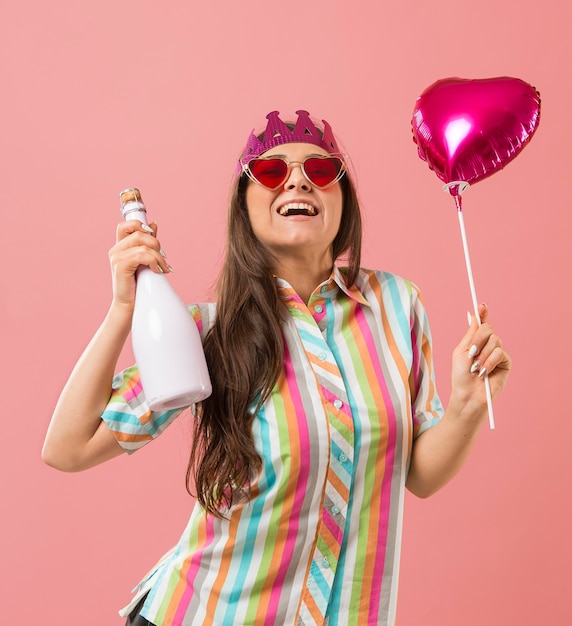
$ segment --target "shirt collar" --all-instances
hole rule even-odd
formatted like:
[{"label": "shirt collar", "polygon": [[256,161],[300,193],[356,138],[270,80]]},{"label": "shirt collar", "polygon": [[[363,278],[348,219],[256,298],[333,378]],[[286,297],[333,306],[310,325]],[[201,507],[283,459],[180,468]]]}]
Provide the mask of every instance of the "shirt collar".
[{"label": "shirt collar", "polygon": [[343,292],[350,298],[357,302],[366,306],[370,306],[370,304],[355,283],[349,287],[346,285],[347,277],[338,266],[334,266],[330,279],[334,281]]},{"label": "shirt collar", "polygon": [[[347,278],[343,271],[335,265],[329,278],[318,286],[311,296],[311,298],[321,295],[324,297],[330,296],[331,297],[335,295],[338,288],[347,296],[358,303],[367,306],[371,306],[358,287],[354,284],[348,287],[346,282]],[[290,284],[285,280],[275,276],[279,296],[284,300],[289,300],[298,296]]]}]

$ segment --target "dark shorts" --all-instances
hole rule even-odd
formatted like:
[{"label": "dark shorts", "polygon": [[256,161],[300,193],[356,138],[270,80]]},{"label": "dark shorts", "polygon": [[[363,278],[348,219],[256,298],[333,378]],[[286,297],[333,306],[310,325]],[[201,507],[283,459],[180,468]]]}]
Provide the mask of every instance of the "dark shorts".
[{"label": "dark shorts", "polygon": [[147,596],[144,596],[136,606],[130,614],[126,622],[126,626],[153,626],[153,624],[144,618],[139,615],[139,613],[142,608]]}]

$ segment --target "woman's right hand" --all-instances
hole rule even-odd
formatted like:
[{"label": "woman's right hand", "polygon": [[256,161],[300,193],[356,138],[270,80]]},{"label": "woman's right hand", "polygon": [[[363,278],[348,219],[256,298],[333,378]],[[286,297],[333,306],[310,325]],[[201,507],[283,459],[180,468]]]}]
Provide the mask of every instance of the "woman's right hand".
[{"label": "woman's right hand", "polygon": [[146,266],[156,273],[169,273],[172,269],[166,259],[156,236],[157,232],[157,226],[154,222],[148,226],[143,224],[137,220],[129,220],[118,223],[116,237],[116,244],[110,249],[109,254],[112,274],[113,296],[113,304],[133,311],[135,299],[135,272],[139,266]]}]

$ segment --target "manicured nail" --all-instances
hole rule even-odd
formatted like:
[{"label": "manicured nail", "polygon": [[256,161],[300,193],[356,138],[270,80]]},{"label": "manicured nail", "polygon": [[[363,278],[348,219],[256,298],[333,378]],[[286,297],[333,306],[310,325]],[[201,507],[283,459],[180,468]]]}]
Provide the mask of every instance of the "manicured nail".
[{"label": "manicured nail", "polygon": [[169,271],[170,272],[174,272],[174,269],[168,264],[167,263],[167,267]]},{"label": "manicured nail", "polygon": [[159,252],[160,252],[161,256],[163,256],[165,259],[167,256],[164,250],[161,248]]},{"label": "manicured nail", "polygon": [[472,316],[470,312],[468,311],[467,310],[467,315],[468,325],[471,326],[472,322]]},{"label": "manicured nail", "polygon": [[487,371],[486,367],[483,367],[479,372],[478,377],[480,378],[484,376],[487,372]]},{"label": "manicured nail", "polygon": [[164,273],[164,271],[160,265],[157,265],[158,270],[160,273]]},{"label": "manicured nail", "polygon": [[478,350],[478,346],[474,344],[470,347],[468,354],[468,357],[469,359],[474,357],[477,354]]},{"label": "manicured nail", "polygon": [[141,229],[150,234],[153,234],[153,229],[149,226],[146,224],[142,223],[141,225]]},{"label": "manicured nail", "polygon": [[470,373],[474,373],[480,368],[481,364],[479,360],[476,360],[472,365],[470,369]]}]

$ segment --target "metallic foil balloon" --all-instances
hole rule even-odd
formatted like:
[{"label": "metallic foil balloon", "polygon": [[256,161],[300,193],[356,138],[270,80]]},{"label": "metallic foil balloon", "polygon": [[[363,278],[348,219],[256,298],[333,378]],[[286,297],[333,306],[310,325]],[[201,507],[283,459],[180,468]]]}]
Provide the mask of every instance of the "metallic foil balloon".
[{"label": "metallic foil balloon", "polygon": [[540,98],[536,88],[519,79],[508,77],[473,80],[457,78],[449,78],[436,81],[418,97],[412,118],[412,128],[419,155],[443,182],[462,181],[471,184],[484,179],[503,167],[517,156],[531,138],[538,126],[540,115]]},{"label": "metallic foil balloon", "polygon": [[[538,125],[540,114],[540,97],[535,88],[519,79],[508,77],[498,77],[489,79],[471,80],[456,78],[442,79],[429,86],[417,99],[412,121],[414,140],[417,145],[419,155],[445,184],[444,188],[454,199],[456,204],[475,319],[480,323],[477,298],[463,217],[461,195],[468,186],[491,175],[515,158],[532,137]],[[492,397],[488,375],[484,377],[490,427],[494,428]]]}]

